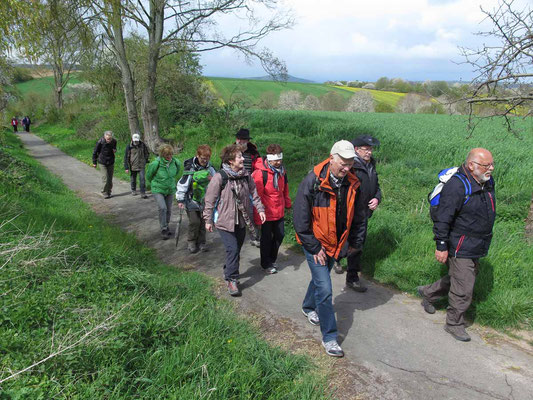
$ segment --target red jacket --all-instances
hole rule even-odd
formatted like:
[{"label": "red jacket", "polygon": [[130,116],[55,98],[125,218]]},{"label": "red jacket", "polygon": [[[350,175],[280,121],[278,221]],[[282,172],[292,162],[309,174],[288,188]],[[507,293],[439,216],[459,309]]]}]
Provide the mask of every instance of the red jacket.
[{"label": "red jacket", "polygon": [[[274,187],[274,172],[264,164],[268,162],[266,160],[261,163],[257,163],[257,168],[252,174],[257,190],[259,196],[265,208],[266,220],[269,221],[274,221],[283,218],[285,213],[285,208],[291,208],[291,200],[289,196],[289,192],[288,183],[285,176],[278,179],[278,191]],[[256,225],[260,225],[261,221],[254,207],[254,221]],[[263,171],[267,171],[267,178],[266,185],[263,184]]]}]

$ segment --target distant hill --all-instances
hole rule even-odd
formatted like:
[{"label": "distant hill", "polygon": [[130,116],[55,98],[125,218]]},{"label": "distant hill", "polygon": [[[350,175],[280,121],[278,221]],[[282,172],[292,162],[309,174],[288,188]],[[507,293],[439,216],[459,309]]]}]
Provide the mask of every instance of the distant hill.
[{"label": "distant hill", "polygon": [[[289,75],[288,76],[287,82],[306,83],[315,83],[314,81],[296,77]],[[273,81],[272,77],[268,75],[266,76],[258,77],[246,78],[242,78],[245,79],[254,80]]]}]

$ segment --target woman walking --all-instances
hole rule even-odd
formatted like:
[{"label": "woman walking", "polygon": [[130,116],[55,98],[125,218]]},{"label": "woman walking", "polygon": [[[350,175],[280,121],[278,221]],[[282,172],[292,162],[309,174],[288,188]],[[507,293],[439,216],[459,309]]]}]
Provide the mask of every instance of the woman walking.
[{"label": "woman walking", "polygon": [[254,218],[256,225],[261,225],[260,252],[261,265],[266,274],[274,274],[278,272],[276,262],[279,249],[284,237],[284,219],[285,209],[291,207],[287,177],[283,163],[283,155],[281,146],[277,144],[272,144],[267,147],[267,154],[266,159],[252,174],[257,190],[265,209],[266,221],[262,223],[256,211],[254,214]]},{"label": "woman walking", "polygon": [[167,241],[173,234],[169,228],[169,224],[171,216],[172,202],[176,189],[176,182],[179,177],[181,169],[181,164],[179,160],[173,156],[173,149],[171,145],[166,144],[160,147],[159,152],[160,156],[149,164],[146,173],[146,178],[151,184],[151,190],[157,204],[159,211],[159,220],[162,239]]},{"label": "woman walking", "polygon": [[224,270],[224,277],[227,282],[228,291],[231,296],[241,296],[238,285],[240,253],[244,240],[247,225],[250,230],[254,229],[251,219],[252,213],[252,201],[262,223],[267,219],[254,182],[244,167],[244,159],[241,145],[234,144],[224,148],[221,155],[222,163],[222,169],[213,176],[207,188],[205,199],[204,217],[206,230],[212,233],[214,225],[218,230],[226,251]]}]

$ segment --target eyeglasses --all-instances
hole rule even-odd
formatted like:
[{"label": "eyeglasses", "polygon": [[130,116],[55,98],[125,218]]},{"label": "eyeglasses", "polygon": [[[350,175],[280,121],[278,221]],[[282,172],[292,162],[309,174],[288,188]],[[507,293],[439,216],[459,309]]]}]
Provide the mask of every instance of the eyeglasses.
[{"label": "eyeglasses", "polygon": [[484,168],[485,169],[489,169],[492,165],[493,169],[495,166],[494,162],[487,164],[483,164],[473,161],[472,161],[473,163],[478,165]]},{"label": "eyeglasses", "polygon": [[371,153],[373,152],[373,148],[371,147],[367,148],[363,147],[359,147],[358,150],[363,151],[361,152]]}]

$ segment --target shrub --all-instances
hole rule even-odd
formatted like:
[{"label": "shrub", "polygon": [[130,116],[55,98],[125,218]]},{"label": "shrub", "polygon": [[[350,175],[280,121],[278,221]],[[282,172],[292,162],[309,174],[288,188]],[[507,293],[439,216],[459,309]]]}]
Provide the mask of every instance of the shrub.
[{"label": "shrub", "polygon": [[318,111],[321,110],[321,106],[320,101],[316,96],[312,95],[308,95],[305,99],[302,105],[302,108],[306,110]]},{"label": "shrub", "polygon": [[329,111],[342,111],[345,109],[346,103],[345,99],[337,92],[330,91],[320,97],[320,101],[322,110]]},{"label": "shrub", "polygon": [[375,107],[375,112],[384,113],[394,113],[395,111],[393,106],[387,103],[383,102],[378,102]]},{"label": "shrub", "polygon": [[397,111],[401,113],[417,113],[421,108],[432,105],[431,104],[430,100],[422,96],[413,93],[409,93],[399,101],[397,107]]},{"label": "shrub", "polygon": [[373,96],[367,91],[358,91],[351,97],[346,108],[346,111],[351,112],[374,112],[374,103]]},{"label": "shrub", "polygon": [[12,77],[14,83],[19,83],[28,81],[34,79],[29,70],[25,68],[20,67],[16,67],[14,68],[13,69],[13,73]]},{"label": "shrub", "polygon": [[281,92],[278,104],[278,108],[282,110],[296,110],[300,109],[301,105],[301,94],[299,91],[291,90],[292,91]]}]

